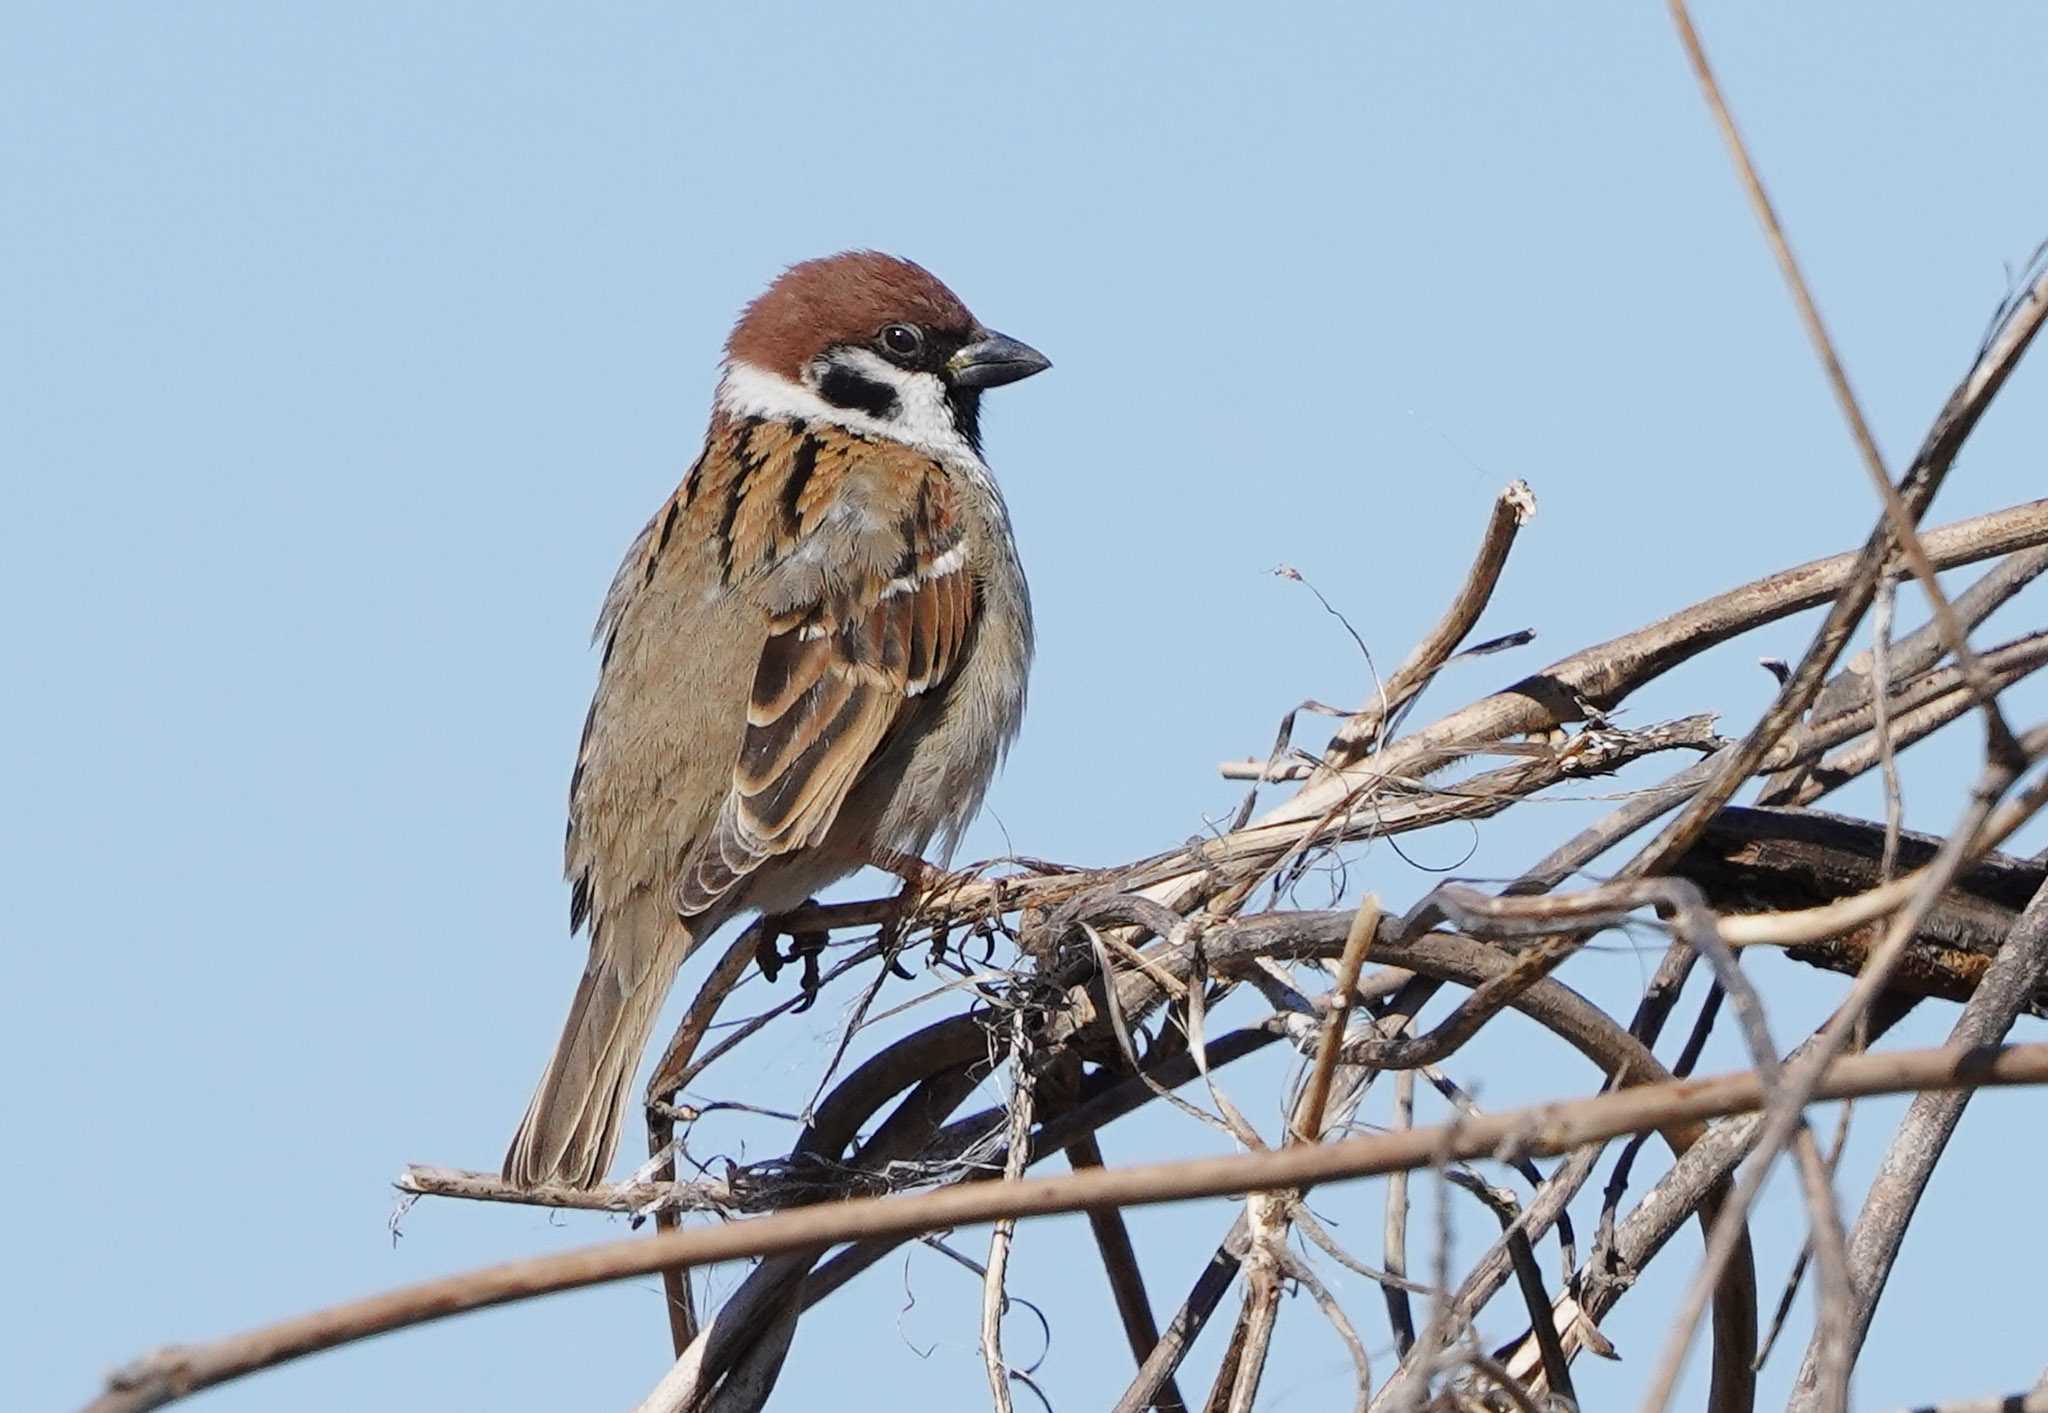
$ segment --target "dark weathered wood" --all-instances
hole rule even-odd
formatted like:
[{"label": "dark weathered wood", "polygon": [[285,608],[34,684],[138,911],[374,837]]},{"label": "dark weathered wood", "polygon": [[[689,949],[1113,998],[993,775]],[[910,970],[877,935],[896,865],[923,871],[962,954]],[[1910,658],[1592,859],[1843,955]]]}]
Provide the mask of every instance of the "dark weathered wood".
[{"label": "dark weathered wood", "polygon": [[[1717,911],[1760,912],[1809,908],[1864,892],[1880,884],[1884,828],[1868,822],[1815,811],[1731,807],[1723,810],[1674,870],[1700,887]],[[1971,996],[2023,910],[2048,877],[2048,863],[1993,853],[1965,869],[1925,916],[1891,982],[1894,991],[1961,1002]],[[1798,961],[1856,976],[1885,924],[1880,920],[1824,942],[1786,949]],[[1942,841],[1924,834],[1902,833],[1897,864],[1901,873],[1922,867],[1934,858]],[[2033,1013],[2048,1015],[2048,985],[2029,998]]]},{"label": "dark weathered wood", "polygon": [[[1911,1103],[1869,1189],[1849,1240],[1849,1259],[1856,1295],[1846,1336],[1851,1362],[1861,1349],[1895,1261],[1928,1182],[1970,1099],[1968,1092],[1921,1094]],[[1949,1035],[1949,1045],[1960,1050],[1986,1048],[2002,1044],[2016,1018],[2048,981],[2048,884],[2039,888],[2011,930]],[[1818,1407],[1819,1372],[1824,1350],[1816,1343],[1808,1345],[1789,1413],[1809,1413]]]}]

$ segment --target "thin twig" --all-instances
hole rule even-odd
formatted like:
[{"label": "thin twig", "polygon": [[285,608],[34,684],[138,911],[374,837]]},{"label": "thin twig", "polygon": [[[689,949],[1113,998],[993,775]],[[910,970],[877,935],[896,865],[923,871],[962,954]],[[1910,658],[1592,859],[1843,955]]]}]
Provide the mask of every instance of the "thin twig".
[{"label": "thin twig", "polygon": [[[739,984],[762,944],[773,945],[772,923],[763,918],[748,926],[735,938],[701,986],[657,1064],[646,1092],[649,1157],[666,1157],[666,1164],[653,1175],[680,1179],[681,1172],[674,1146],[674,1120],[661,1104],[678,1095],[694,1071],[692,1063],[698,1047],[726,998]],[[679,1358],[701,1332],[696,1300],[687,1272],[672,1268],[662,1272],[664,1303],[670,1325],[672,1353]],[[663,1199],[654,1214],[656,1233],[680,1226],[680,1212],[672,1197]]]},{"label": "thin twig", "polygon": [[1111,1413],[1136,1413],[1155,1406],[1158,1396],[1236,1278],[1247,1224],[1245,1215],[1241,1210],[1182,1304],[1164,1330],[1159,1341]]},{"label": "thin twig", "polygon": [[1366,1413],[1371,1390],[1371,1366],[1364,1344],[1339,1303],[1307,1263],[1283,1247],[1278,1251],[1282,1272],[1308,1291],[1345,1346],[1354,1369],[1354,1394],[1352,1406],[1354,1413]]},{"label": "thin twig", "polygon": [[[1892,683],[1875,678],[1874,654],[1870,649],[1856,655],[1824,688],[1814,704],[1813,716],[1816,721],[1840,714],[1855,701],[1869,697],[1875,679],[1889,692],[1902,679],[1927,672],[1941,657],[1943,642],[1939,625],[1930,622],[1895,644],[1891,656]],[[1954,600],[1955,612],[1966,626],[1973,629],[2048,569],[2048,548],[2038,548],[2010,556],[1982,576]],[[1791,797],[1804,783],[1806,768],[1796,765],[1785,768],[1765,784],[1758,799],[1763,803],[1781,802]],[[1790,733],[1796,738],[1809,728]]]},{"label": "thin twig", "polygon": [[[937,1230],[981,1221],[1082,1211],[1101,1205],[1146,1205],[1240,1192],[1292,1188],[1496,1154],[1503,1146],[1542,1157],[1626,1133],[1750,1112],[1771,1098],[1757,1074],[1743,1072],[1710,1079],[1635,1088],[1442,1126],[1273,1149],[885,1198],[859,1198],[638,1240],[616,1241],[427,1281],[208,1343],[173,1347],[132,1362],[113,1374],[93,1413],[153,1408],[238,1377],[364,1337],[468,1311],[684,1266],[811,1250],[842,1241]],[[1958,1053],[1947,1048],[1842,1057],[1821,1071],[1811,1094],[1817,1100],[1918,1090],[2048,1083],[2048,1043]]]},{"label": "thin twig", "polygon": [[1382,739],[1389,723],[1425,686],[1464,641],[1490,601],[1519,530],[1533,518],[1537,507],[1533,492],[1526,483],[1518,479],[1502,490],[1494,502],[1477,553],[1461,588],[1435,626],[1417,644],[1389,678],[1377,699],[1352,717],[1339,730],[1325,753],[1328,763],[1339,767],[1351,763]]},{"label": "thin twig", "polygon": [[[1933,1171],[1967,1106],[1968,1093],[1918,1095],[1909,1107],[1869,1189],[1849,1241],[1849,1258],[1858,1298],[1847,1328],[1834,1335],[1847,1344],[1846,1357],[1852,1362],[1861,1349],[1906,1232]],[[1949,1044],[1960,1051],[1998,1045],[2048,975],[2048,884],[2044,884],[2023,914],[1950,1032]],[[1818,1332],[1807,1350],[1789,1407],[1795,1413],[1815,1408],[1819,1373],[1824,1355]]]},{"label": "thin twig", "polygon": [[[1891,881],[1903,824],[1903,794],[1898,772],[1888,709],[1889,691],[1876,691],[1872,695],[1874,740],[1879,756],[1885,803],[1885,845],[1880,866],[1881,881]],[[1872,612],[1874,680],[1881,683],[1890,681],[1890,651],[1895,592],[1891,578],[1882,576]],[[1983,678],[1983,668],[1978,666],[1979,677]]]},{"label": "thin twig", "polygon": [[[1922,884],[1898,911],[1883,941],[1873,949],[1864,970],[1826,1028],[1815,1036],[1810,1053],[1788,1069],[1764,1119],[1761,1135],[1683,1299],[1659,1359],[1644,1406],[1647,1413],[1659,1413],[1666,1407],[1707,1295],[1733,1248],[1735,1224],[1747,1210],[1776,1155],[1803,1125],[1802,1108],[1818,1094],[1812,1082],[1855,1036],[1859,1021],[1881,991],[1923,916],[1987,835],[1995,835],[2001,816],[2014,828],[2048,801],[2048,788],[2038,785],[1995,817],[1992,808],[2017,777],[2024,762],[1993,761],[1979,779],[1964,818],[1927,870]],[[2024,759],[2048,746],[2048,728],[2035,728],[2018,745]]]},{"label": "thin twig", "polygon": [[[1398,1277],[1407,1275],[1406,1238],[1408,1211],[1408,1175],[1405,1170],[1390,1176],[1386,1197],[1383,1230],[1383,1262],[1388,1272]],[[1416,1341],[1411,1307],[1406,1290],[1390,1283],[1382,1287],[1397,1354],[1405,1359]],[[1393,1132],[1412,1130],[1414,1119],[1415,1071],[1406,1069],[1396,1075]]]},{"label": "thin twig", "polygon": [[[1112,1207],[1089,1211],[1088,1218],[1131,1350],[1140,1370],[1158,1346],[1160,1338],[1143,1274],[1121,1211]],[[1104,1167],[1102,1151],[1092,1133],[1067,1147],[1069,1166],[1076,1170]],[[1170,1373],[1162,1382],[1153,1406],[1160,1413],[1186,1413],[1185,1401]]]},{"label": "thin twig", "polygon": [[1445,1173],[1445,1179],[1477,1196],[1499,1221],[1512,1263],[1530,1317],[1532,1330],[1541,1355],[1543,1374],[1550,1390],[1576,1402],[1567,1356],[1555,1328],[1552,1300],[1545,1289],[1529,1238],[1520,1225],[1521,1210],[1512,1193],[1488,1184],[1469,1172],[1453,1168]]},{"label": "thin twig", "polygon": [[[1879,496],[1898,547],[1927,596],[1941,635],[1971,684],[1985,719],[1993,755],[2004,755],[2013,748],[2013,736],[1998,707],[1996,694],[1969,646],[1967,634],[1941,586],[1917,533],[1918,511],[1910,509],[1894,485],[1771,200],[1713,74],[1685,0],[1668,0],[1669,8],[1692,67],[1790,291],[1802,323],[1816,353],[1866,469]],[[1846,1370],[1838,1370],[1841,1385],[1830,1397],[1839,1404],[1846,1404]]]},{"label": "thin twig", "polygon": [[[983,1287],[981,1322],[981,1349],[997,1413],[1011,1413],[1010,1372],[1002,1354],[1001,1319],[1008,1302],[1004,1286],[1016,1221],[1014,1217],[1003,1217],[994,1224]],[[1027,1139],[1032,1123],[1034,1087],[1026,1025],[1026,1011],[1021,1007],[1012,1012],[1010,1123],[1004,1181],[1011,1184],[1021,1179],[1028,1149]]]},{"label": "thin twig", "polygon": [[1300,1107],[1295,1135],[1301,1142],[1314,1142],[1321,1138],[1323,1119],[1333,1073],[1353,1002],[1359,974],[1382,915],[1378,896],[1369,893],[1360,903],[1341,958],[1328,1018],[1319,1041],[1309,1084]]}]

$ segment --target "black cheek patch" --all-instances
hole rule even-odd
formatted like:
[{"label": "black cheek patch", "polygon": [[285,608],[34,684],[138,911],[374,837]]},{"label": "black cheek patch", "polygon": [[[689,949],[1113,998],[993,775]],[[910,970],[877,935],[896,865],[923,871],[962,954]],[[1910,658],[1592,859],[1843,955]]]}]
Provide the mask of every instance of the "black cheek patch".
[{"label": "black cheek patch", "polygon": [[879,419],[893,417],[900,408],[894,388],[835,363],[825,373],[818,386],[819,395],[827,402],[839,408],[857,410]]},{"label": "black cheek patch", "polygon": [[949,387],[947,394],[955,426],[969,446],[979,455],[982,449],[980,418],[980,391],[976,389]]}]

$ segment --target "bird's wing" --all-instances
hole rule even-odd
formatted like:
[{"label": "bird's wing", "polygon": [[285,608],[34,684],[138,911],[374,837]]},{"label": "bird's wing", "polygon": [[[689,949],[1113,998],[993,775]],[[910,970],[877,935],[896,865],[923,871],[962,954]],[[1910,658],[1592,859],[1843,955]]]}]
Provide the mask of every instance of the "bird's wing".
[{"label": "bird's wing", "polygon": [[976,598],[955,487],[939,464],[909,448],[828,428],[741,423],[733,454],[710,461],[731,483],[701,487],[698,494],[725,498],[718,550],[725,582],[766,608],[769,623],[748,694],[745,731],[730,786],[710,829],[685,860],[675,899],[684,916],[703,912],[768,859],[816,844],[828,832],[852,789],[892,736],[915,714],[940,700],[973,632]]}]

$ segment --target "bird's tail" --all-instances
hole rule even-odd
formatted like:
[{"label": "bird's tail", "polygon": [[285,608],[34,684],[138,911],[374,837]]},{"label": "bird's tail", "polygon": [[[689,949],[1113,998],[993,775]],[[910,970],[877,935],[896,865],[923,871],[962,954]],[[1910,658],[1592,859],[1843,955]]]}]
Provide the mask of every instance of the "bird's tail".
[{"label": "bird's tail", "polygon": [[508,1181],[525,1186],[558,1183],[583,1188],[594,1186],[605,1177],[617,1149],[626,1097],[651,1029],[678,968],[694,944],[692,930],[679,920],[661,889],[639,891],[607,915],[594,931],[590,955],[561,1036],[505,1158],[503,1174]]}]

